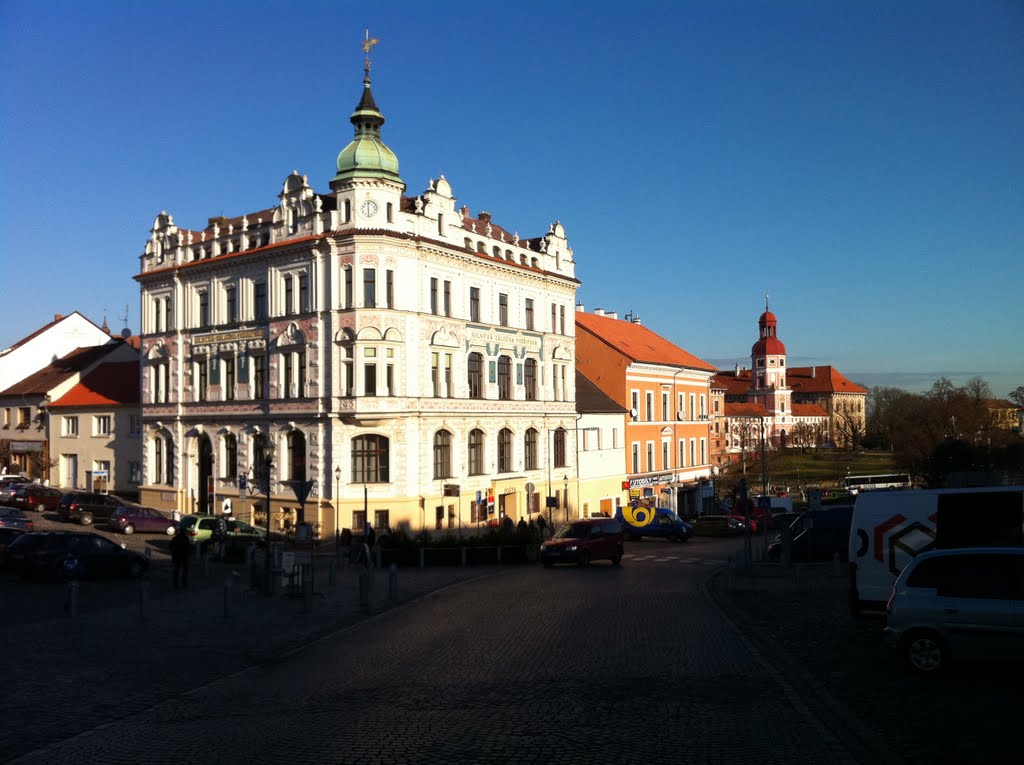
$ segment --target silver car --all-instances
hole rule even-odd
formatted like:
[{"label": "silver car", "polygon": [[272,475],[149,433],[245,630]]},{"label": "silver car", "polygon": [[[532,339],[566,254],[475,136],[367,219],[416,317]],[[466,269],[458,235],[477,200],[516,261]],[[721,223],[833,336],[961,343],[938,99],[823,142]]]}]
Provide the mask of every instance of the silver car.
[{"label": "silver car", "polygon": [[933,550],[915,557],[898,576],[887,605],[884,635],[887,644],[900,652],[913,670],[923,673],[934,673],[946,666],[951,657],[964,658],[1023,659],[1024,653],[1024,547],[1010,548],[968,548]]}]

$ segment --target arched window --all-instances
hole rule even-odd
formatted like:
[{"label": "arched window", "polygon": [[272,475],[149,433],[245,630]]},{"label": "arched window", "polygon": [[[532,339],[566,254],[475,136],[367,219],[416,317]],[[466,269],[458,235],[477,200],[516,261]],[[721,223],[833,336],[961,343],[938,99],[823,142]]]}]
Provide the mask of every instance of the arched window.
[{"label": "arched window", "polygon": [[369,434],[355,437],[352,441],[352,483],[389,483],[389,438],[379,435]]},{"label": "arched window", "polygon": [[554,443],[553,466],[556,468],[566,467],[566,432],[564,428],[559,428],[554,431],[553,437]]},{"label": "arched window", "polygon": [[484,471],[483,449],[484,437],[483,431],[479,429],[475,429],[470,432],[468,442],[469,475],[482,475]]},{"label": "arched window", "polygon": [[536,470],[538,465],[537,454],[538,430],[531,428],[526,431],[524,442],[524,470]]},{"label": "arched window", "polygon": [[497,378],[499,399],[508,400],[512,398],[511,369],[511,358],[503,355],[498,358],[497,365]]},{"label": "arched window", "polygon": [[223,460],[224,474],[222,477],[232,479],[237,478],[237,439],[235,435],[231,433],[226,433],[223,440],[224,454]]},{"label": "arched window", "polygon": [[266,443],[266,439],[263,433],[258,432],[253,434],[250,440],[250,449],[249,462],[251,469],[253,479],[262,489],[262,482],[264,478],[264,469],[265,465],[264,450]]},{"label": "arched window", "polygon": [[483,359],[481,354],[477,352],[473,352],[469,354],[468,363],[468,372],[469,394],[469,398],[483,398]]},{"label": "arched window", "polygon": [[497,445],[497,458],[498,462],[497,469],[500,473],[512,472],[512,432],[509,428],[504,428],[499,431]]},{"label": "arched window", "polygon": [[289,465],[289,480],[296,481],[306,481],[306,438],[303,432],[298,430],[293,430],[288,433],[287,442]]},{"label": "arched window", "polygon": [[153,437],[153,458],[152,475],[153,483],[159,484],[174,485],[174,449],[171,435],[164,430]]},{"label": "arched window", "polygon": [[441,479],[451,477],[451,433],[445,430],[441,430],[434,434],[433,450],[434,456],[434,479]]},{"label": "arched window", "polygon": [[523,381],[526,400],[536,400],[537,396],[536,385],[536,380],[537,360],[530,358],[526,358],[524,365],[524,377]]}]

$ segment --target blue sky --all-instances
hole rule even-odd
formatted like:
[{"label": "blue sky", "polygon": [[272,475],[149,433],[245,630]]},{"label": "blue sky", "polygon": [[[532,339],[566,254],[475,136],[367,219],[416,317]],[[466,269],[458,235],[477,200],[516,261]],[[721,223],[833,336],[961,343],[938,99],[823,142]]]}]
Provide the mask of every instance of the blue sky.
[{"label": "blue sky", "polygon": [[793,365],[833,363],[854,381],[922,390],[943,375],[958,383],[980,374],[1001,397],[1024,381],[1024,4],[1018,0],[841,2],[769,0],[665,2],[377,2],[0,0],[0,256],[5,274],[0,348],[73,309],[119,330],[126,305],[131,329],[139,327],[138,259],[156,213],[167,209],[181,226],[199,228],[213,215],[236,215],[274,205],[284,178],[295,168],[326,192],[337,154],[353,135],[348,119],[360,94],[363,28],[381,40],[374,52],[374,95],[387,120],[382,137],[396,153],[410,194],[443,172],[461,202],[525,237],[543,234],[554,219],[563,222],[575,252],[584,306],[633,313],[656,332],[714,364],[747,363],[767,291]]}]

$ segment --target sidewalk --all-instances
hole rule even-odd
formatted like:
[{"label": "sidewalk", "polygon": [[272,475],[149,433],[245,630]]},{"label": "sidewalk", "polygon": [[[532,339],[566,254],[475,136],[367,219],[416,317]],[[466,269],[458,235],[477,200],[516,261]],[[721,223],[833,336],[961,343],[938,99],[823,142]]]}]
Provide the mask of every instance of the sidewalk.
[{"label": "sidewalk", "polygon": [[[0,666],[4,678],[0,698],[6,724],[0,730],[0,763],[43,745],[58,736],[62,738],[146,708],[166,698],[188,692],[212,680],[283,655],[329,633],[458,582],[500,574],[500,567],[440,567],[397,570],[398,601],[389,600],[389,570],[374,570],[369,609],[360,604],[358,568],[337,569],[334,586],[329,585],[330,557],[318,557],[312,610],[307,612],[305,599],[277,595],[269,597],[247,588],[245,565],[211,564],[209,577],[204,579],[201,566],[192,566],[189,589],[151,594],[142,617],[137,588],[130,601],[106,610],[3,628],[5,648]],[[168,587],[165,581],[151,583],[149,592]],[[225,612],[225,580],[231,581]],[[169,576],[169,571],[154,571],[154,576]],[[85,581],[83,588],[102,585]]]}]

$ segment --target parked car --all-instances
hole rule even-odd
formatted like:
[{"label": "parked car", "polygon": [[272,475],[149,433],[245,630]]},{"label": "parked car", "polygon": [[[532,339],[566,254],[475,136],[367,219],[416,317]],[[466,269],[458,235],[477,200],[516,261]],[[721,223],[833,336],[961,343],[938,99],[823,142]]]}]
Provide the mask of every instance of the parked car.
[{"label": "parked car", "polygon": [[14,486],[10,496],[6,501],[8,505],[22,509],[40,512],[56,510],[59,503],[64,493],[59,489],[44,486],[32,482],[31,484],[19,484]]},{"label": "parked car", "polygon": [[564,525],[558,529],[552,537],[543,543],[540,549],[540,559],[545,568],[550,568],[556,563],[574,563],[580,566],[589,565],[593,560],[609,559],[615,567],[620,564],[623,554],[623,532],[619,522],[610,518],[598,519],[580,519]]},{"label": "parked car", "polygon": [[728,515],[703,515],[695,518],[693,524],[695,535],[706,536],[728,536],[743,533],[746,527],[743,523]]},{"label": "parked car", "polygon": [[[848,530],[815,526],[799,532],[792,539],[790,551],[790,560],[797,562],[831,562],[837,554],[841,562],[846,563],[848,559]],[[780,561],[782,554],[782,540],[778,539],[769,545],[767,553],[769,560]]]},{"label": "parked car", "polygon": [[0,527],[13,528],[19,529],[23,531],[32,531],[34,528],[34,522],[19,509],[11,507],[0,507]]},{"label": "parked car", "polygon": [[886,626],[883,633],[887,645],[897,650],[912,669],[921,673],[931,674],[943,669],[953,657],[1021,660],[1024,656],[1020,650],[1024,642],[1024,547],[969,547],[927,551],[913,558],[897,577],[886,607]]},{"label": "parked car", "polygon": [[12,498],[18,490],[26,486],[33,485],[32,481],[20,476],[15,476],[16,480],[1,480],[12,478],[12,476],[0,476],[0,505],[9,506]]},{"label": "parked car", "polygon": [[26,533],[20,529],[10,528],[0,528],[0,568],[6,568],[7,564],[7,549],[14,540]]},{"label": "parked car", "polygon": [[70,492],[63,495],[58,504],[57,511],[63,521],[73,521],[85,526],[91,525],[95,520],[109,520],[117,509],[135,504],[111,494],[88,492]]},{"label": "parked car", "polygon": [[173,535],[177,529],[177,523],[168,516],[155,509],[141,506],[124,506],[116,509],[111,516],[108,525],[111,530],[131,535],[136,532],[165,534],[169,536]]},{"label": "parked car", "polygon": [[746,516],[734,515],[728,516],[742,524],[748,525],[751,531],[756,533],[760,528],[759,522],[755,516],[751,515],[748,524]]},{"label": "parked car", "polygon": [[[225,537],[225,541],[231,548],[244,547],[251,543],[262,544],[266,538],[266,530],[249,524],[243,521],[229,517],[210,515],[193,514],[184,516],[179,522],[180,526],[185,528],[191,543],[200,545],[204,549],[213,540],[217,532],[219,524],[223,523],[223,533]],[[283,536],[272,532],[271,541],[283,540]]]},{"label": "parked car", "polygon": [[[7,566],[25,577],[38,575],[54,577],[64,574],[71,577],[119,575],[139,576],[148,569],[148,561],[142,555],[125,549],[103,536],[90,532],[58,531],[39,531],[21,535],[7,546]],[[65,565],[69,557],[74,561]]]}]

